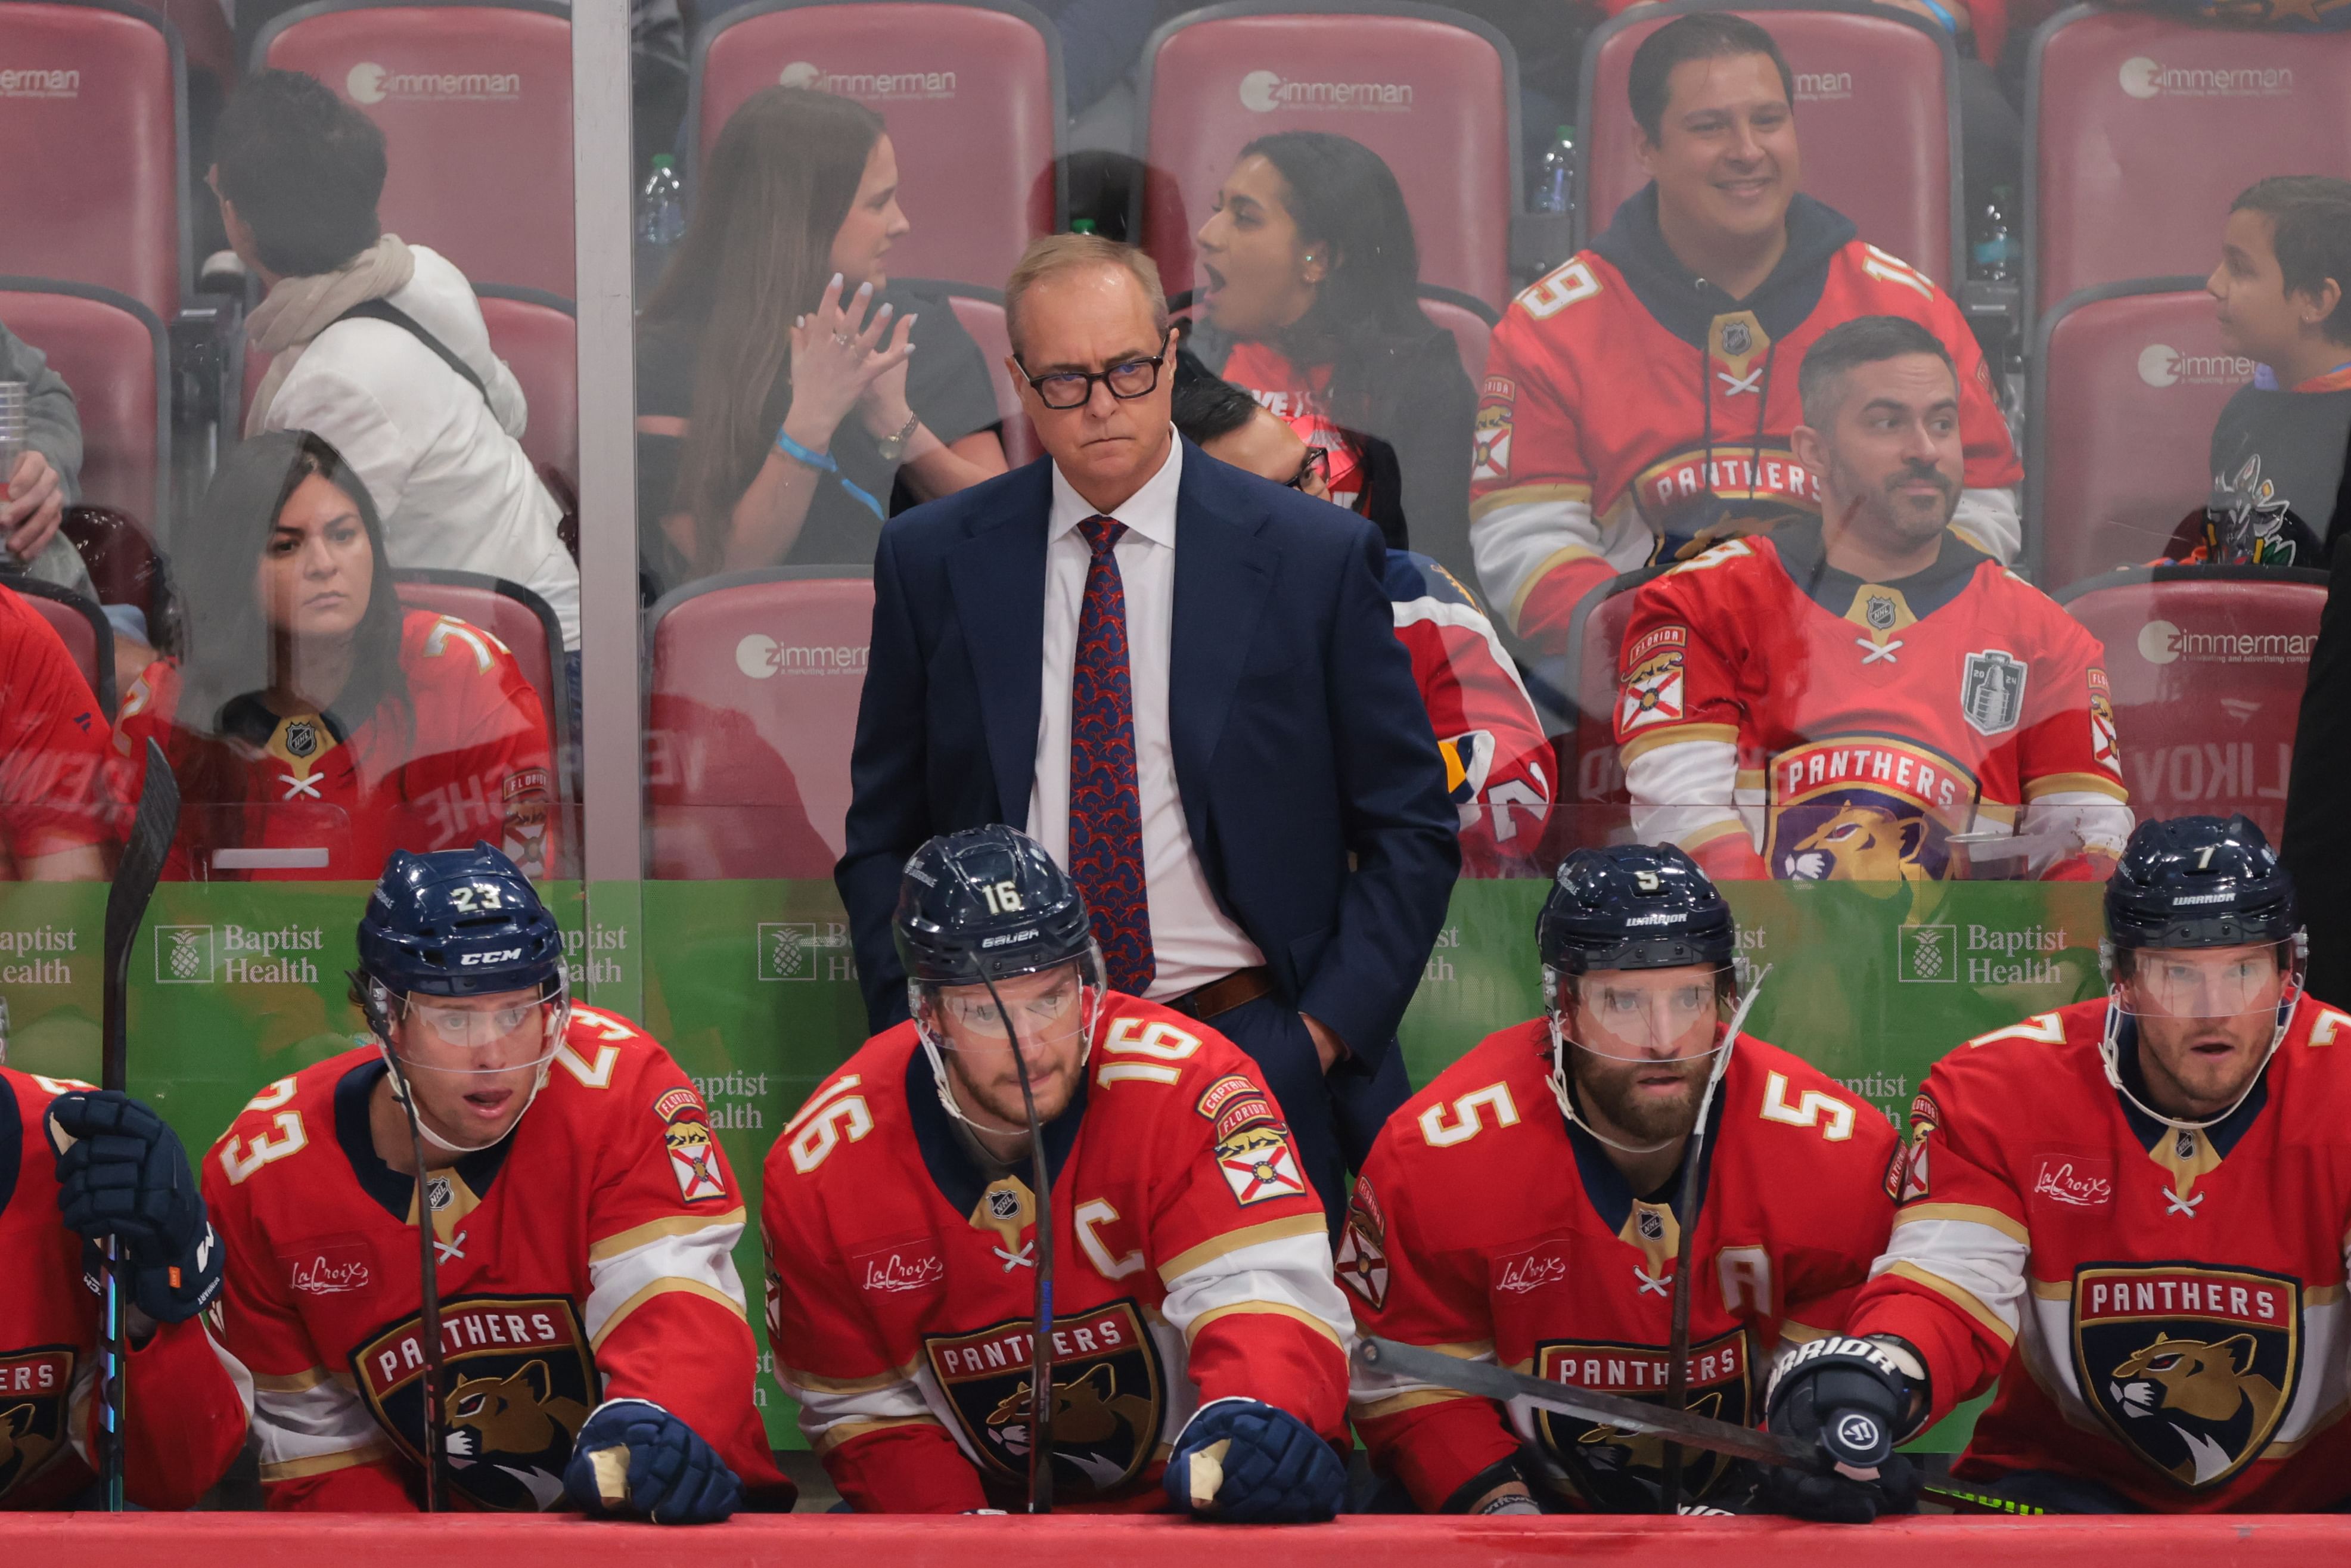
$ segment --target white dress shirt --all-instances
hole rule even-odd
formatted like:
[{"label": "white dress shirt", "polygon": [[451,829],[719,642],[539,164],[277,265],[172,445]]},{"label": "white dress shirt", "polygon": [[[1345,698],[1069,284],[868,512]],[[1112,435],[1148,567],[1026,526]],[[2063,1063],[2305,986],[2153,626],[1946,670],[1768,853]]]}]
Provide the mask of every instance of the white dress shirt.
[{"label": "white dress shirt", "polygon": [[[1113,551],[1121,575],[1126,616],[1143,852],[1155,973],[1145,995],[1155,1000],[1175,997],[1265,960],[1261,953],[1216,901],[1187,829],[1175,770],[1169,719],[1169,694],[1181,440],[1171,435],[1169,454],[1159,471],[1110,517],[1126,527]],[[1068,865],[1071,685],[1078,632],[1092,552],[1078,525],[1096,513],[1055,466],[1048,526],[1040,727],[1027,830],[1060,864]]]}]

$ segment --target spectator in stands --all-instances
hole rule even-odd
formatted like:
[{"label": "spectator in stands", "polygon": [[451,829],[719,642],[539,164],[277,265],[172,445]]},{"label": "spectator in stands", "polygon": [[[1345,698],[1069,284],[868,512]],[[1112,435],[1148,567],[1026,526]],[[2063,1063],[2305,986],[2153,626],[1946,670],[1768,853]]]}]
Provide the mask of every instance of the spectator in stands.
[{"label": "spectator in stands", "polygon": [[[1410,549],[1399,518],[1381,524],[1388,549],[1381,582],[1393,607],[1396,634],[1412,656],[1414,675],[1444,758],[1450,794],[1458,811],[1465,874],[1477,879],[1533,873],[1532,853],[1542,837],[1554,793],[1552,748],[1518,671],[1473,594],[1437,560]],[[1324,499],[1330,497],[1323,475],[1324,448],[1309,446],[1293,425],[1258,402],[1248,392],[1213,375],[1186,351],[1178,357],[1172,415],[1176,431],[1212,458]],[[1343,433],[1360,447],[1380,446],[1375,438]]]},{"label": "spectator in stands", "polygon": [[897,204],[897,158],[880,115],[852,99],[800,89],[772,88],[755,95],[731,116],[711,157],[686,235],[645,311],[638,360],[640,528],[647,570],[663,590],[725,570],[786,564],[867,566],[888,513],[962,489],[1005,470],[994,395],[985,361],[944,300],[892,287],[886,253],[912,227]]},{"label": "spectator in stands", "polygon": [[184,657],[152,663],[125,694],[116,748],[127,765],[121,792],[135,797],[144,740],[157,738],[174,768],[185,803],[172,874],[363,880],[397,848],[423,852],[490,840],[535,876],[549,866],[549,731],[539,700],[509,652],[491,635],[455,618],[401,607],[383,528],[363,480],[324,439],[307,432],[271,432],[244,442],[221,465],[197,520],[204,548],[183,552]]},{"label": "spectator in stands", "polygon": [[506,579],[533,590],[551,606],[575,663],[580,642],[579,571],[557,533],[560,511],[517,441],[528,417],[523,395],[508,368],[493,353],[477,301],[465,275],[438,253],[381,232],[375,209],[387,173],[383,136],[369,120],[312,77],[270,69],[247,78],[221,117],[212,183],[235,250],[269,291],[246,321],[251,348],[273,356],[246,421],[245,432],[311,431],[343,455],[379,509],[392,565],[462,570]]},{"label": "spectator in stands", "polygon": [[0,478],[0,538],[8,559],[0,562],[0,570],[14,570],[79,592],[96,601],[97,595],[84,564],[70,540],[60,531],[65,508],[78,501],[82,441],[73,393],[62,377],[48,368],[46,354],[0,325],[0,381],[26,384],[26,448]]},{"label": "spectator in stands", "polygon": [[1592,589],[1646,561],[1687,559],[1714,540],[1817,513],[1820,495],[1809,470],[1790,454],[1789,434],[1802,419],[1792,367],[1828,329],[1858,315],[1895,314],[1920,322],[1944,345],[1958,369],[1966,472],[1952,526],[1998,559],[2012,559],[2021,539],[2015,493],[2022,474],[1982,357],[1957,305],[1911,267],[1858,240],[1851,221],[1800,191],[1791,70],[1768,31],[1735,14],[1700,13],[1676,17],[1642,42],[1631,65],[1629,95],[1651,183],[1625,201],[1597,242],[1518,297],[1494,336],[1477,419],[1470,530],[1480,585],[1519,633],[1554,652],[1563,646],[1576,603]]},{"label": "spectator in stands", "polygon": [[2330,528],[2351,429],[2351,307],[2344,294],[2351,277],[2351,181],[2314,175],[2265,178],[2238,195],[2225,225],[2220,261],[2208,279],[2225,346],[2258,365],[2254,381],[2233,394],[2215,423],[2210,450],[2211,488],[2207,505],[2189,517],[2170,553],[2182,559],[2324,568],[2333,552]]},{"label": "spectator in stands", "polygon": [[1946,343],[1907,316],[1849,319],[1817,339],[1802,360],[1793,453],[1817,487],[1821,511],[1754,538],[1731,538],[1640,587],[1624,634],[1616,728],[1637,838],[1679,844],[1715,877],[1918,882],[1963,877],[2104,879],[2131,828],[2101,646],[2085,627],[1949,528],[1964,483],[1963,385]]},{"label": "spectator in stands", "polygon": [[0,587],[0,877],[21,881],[99,881],[108,876],[114,816],[109,777],[112,735],[90,687],[55,629],[18,594]]},{"label": "spectator in stands", "polygon": [[1350,507],[1363,484],[1363,456],[1343,432],[1361,431],[1390,444],[1402,468],[1404,510],[1421,549],[1458,573],[1470,572],[1466,503],[1470,424],[1476,399],[1451,334],[1429,321],[1418,305],[1418,247],[1395,175],[1378,155],[1351,139],[1323,132],[1290,131],[1260,137],[1245,146],[1196,236],[1201,281],[1190,348],[1208,369],[1246,388],[1327,454],[1332,498]]},{"label": "spectator in stands", "polygon": [[1050,458],[891,521],[875,559],[873,636],[855,737],[846,851],[837,871],[873,1028],[904,1017],[907,991],[890,926],[905,859],[933,835],[994,821],[1022,825],[1071,870],[1086,899],[1113,987],[1209,1021],[1259,1061],[1296,1136],[1302,1167],[1336,1222],[1344,1159],[1363,1157],[1372,1131],[1409,1093],[1395,1034],[1445,916],[1459,855],[1443,765],[1377,578],[1385,555],[1376,530],[1319,502],[1208,460],[1172,434],[1169,328],[1158,271],[1142,253],[1091,235],[1036,240],[1007,282],[1008,327],[1027,413]]}]

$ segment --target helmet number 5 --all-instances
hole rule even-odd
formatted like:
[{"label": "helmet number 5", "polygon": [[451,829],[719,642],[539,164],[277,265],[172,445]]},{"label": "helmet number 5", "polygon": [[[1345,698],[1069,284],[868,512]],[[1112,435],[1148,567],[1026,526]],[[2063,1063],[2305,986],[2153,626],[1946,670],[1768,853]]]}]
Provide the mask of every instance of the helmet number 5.
[{"label": "helmet number 5", "polygon": [[1635,874],[1637,888],[1644,893],[1653,893],[1658,891],[1660,884],[1660,879],[1656,873],[1646,870],[1635,870]]},{"label": "helmet number 5", "polygon": [[980,890],[988,905],[990,913],[999,915],[1021,913],[1025,906],[1016,884],[1008,880],[993,883],[980,883]]}]

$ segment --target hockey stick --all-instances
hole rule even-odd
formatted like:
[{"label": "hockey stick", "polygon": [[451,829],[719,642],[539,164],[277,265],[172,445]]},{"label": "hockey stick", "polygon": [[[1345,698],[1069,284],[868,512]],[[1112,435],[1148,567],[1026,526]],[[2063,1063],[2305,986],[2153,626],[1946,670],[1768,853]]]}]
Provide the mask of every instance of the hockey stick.
[{"label": "hockey stick", "polygon": [[[128,1092],[127,998],[130,957],[141,924],[176,835],[181,802],[177,782],[160,747],[151,738],[147,744],[141,797],[108,895],[104,918],[101,1014],[101,1083],[105,1090]],[[124,1319],[119,1241],[109,1234],[101,1265],[101,1469],[108,1511],[123,1511],[125,1477],[124,1430],[126,1406]]]},{"label": "hockey stick", "polygon": [[1040,1122],[1018,1030],[995,985],[983,969],[980,978],[1006,1027],[1020,1086],[1030,1145],[1031,1184],[1034,1190],[1035,1307],[1032,1327],[1030,1441],[1029,1456],[1029,1511],[1034,1515],[1051,1512],[1053,1486],[1050,1448],[1053,1395],[1051,1346],[1053,1241],[1049,1169]]}]

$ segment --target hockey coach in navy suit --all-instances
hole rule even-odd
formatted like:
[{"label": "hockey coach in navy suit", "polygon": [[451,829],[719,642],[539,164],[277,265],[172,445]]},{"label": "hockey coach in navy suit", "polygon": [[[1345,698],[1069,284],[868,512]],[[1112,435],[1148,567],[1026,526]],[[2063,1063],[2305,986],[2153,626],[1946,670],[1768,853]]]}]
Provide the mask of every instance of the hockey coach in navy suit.
[{"label": "hockey coach in navy suit", "polygon": [[1169,420],[1175,347],[1155,269],[1140,253],[1093,235],[1038,240],[1008,281],[1007,308],[1020,398],[1049,457],[900,516],[883,528],[876,559],[872,644],[856,733],[845,852],[836,870],[874,1029],[907,1016],[904,981],[890,925],[906,858],[933,835],[994,821],[1024,829],[1068,868],[1086,898],[1113,988],[1162,1002],[1215,1027],[1257,1059],[1291,1127],[1305,1173],[1334,1216],[1345,1198],[1342,1174],[1409,1092],[1395,1034],[1445,918],[1459,858],[1444,766],[1379,582],[1384,547],[1374,526],[1332,505],[1216,462],[1176,436]]}]

